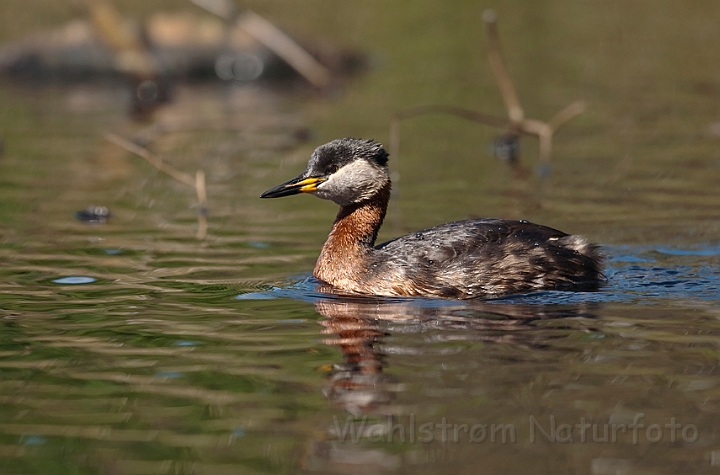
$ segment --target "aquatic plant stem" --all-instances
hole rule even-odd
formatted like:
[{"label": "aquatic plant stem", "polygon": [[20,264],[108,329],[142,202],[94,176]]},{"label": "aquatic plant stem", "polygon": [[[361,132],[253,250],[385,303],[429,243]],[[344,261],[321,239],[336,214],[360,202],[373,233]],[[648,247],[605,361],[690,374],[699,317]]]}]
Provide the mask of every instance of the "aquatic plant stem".
[{"label": "aquatic plant stem", "polygon": [[104,136],[107,140],[125,150],[143,158],[149,163],[159,170],[173,178],[195,189],[198,200],[198,226],[197,239],[202,240],[206,239],[208,225],[207,220],[208,211],[207,204],[207,198],[205,174],[203,170],[198,170],[194,176],[181,171],[166,163],[160,158],[147,149],[117,135],[110,133],[105,133]]},{"label": "aquatic plant stem", "polygon": [[[535,136],[539,141],[538,160],[543,168],[550,162],[554,134],[567,122],[585,111],[585,104],[582,100],[574,102],[557,113],[547,122],[526,118],[502,54],[497,26],[497,14],[490,9],[483,14],[488,38],[488,60],[508,113],[508,120],[476,111],[450,105],[425,105],[404,109],[393,114],[390,120],[389,147],[391,155],[397,160],[399,156],[400,142],[400,124],[405,119],[432,114],[446,114],[483,124],[506,129],[505,135],[516,136],[523,134]],[[510,161],[516,173],[523,170],[522,166],[516,161]],[[525,176],[522,172],[518,176]]]},{"label": "aquatic plant stem", "polygon": [[488,59],[495,79],[507,109],[509,118],[512,123],[519,123],[523,121],[524,117],[524,112],[504,60],[500,46],[500,40],[496,24],[497,14],[492,10],[486,10],[482,16],[485,22],[488,39]]},{"label": "aquatic plant stem", "polygon": [[207,233],[208,222],[207,220],[208,214],[205,172],[201,170],[197,170],[196,173],[195,187],[198,200],[198,225],[197,238],[200,240],[205,240]]}]

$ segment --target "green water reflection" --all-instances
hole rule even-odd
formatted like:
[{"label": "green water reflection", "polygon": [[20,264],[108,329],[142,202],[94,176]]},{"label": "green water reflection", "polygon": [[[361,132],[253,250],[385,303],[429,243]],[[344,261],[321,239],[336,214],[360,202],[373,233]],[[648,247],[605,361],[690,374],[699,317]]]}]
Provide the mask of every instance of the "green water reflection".
[{"label": "green water reflection", "polygon": [[[246,4],[296,35],[368,53],[372,67],[331,98],[260,86],[180,85],[175,102],[157,113],[155,121],[232,120],[243,125],[235,130],[193,130],[159,137],[152,148],[182,170],[207,173],[210,216],[208,239],[197,242],[194,192],[102,139],[106,130],[129,138],[147,126],[127,118],[127,93],[121,85],[0,84],[0,131],[5,147],[0,169],[0,474],[53,473],[426,473],[714,473],[720,463],[720,378],[718,373],[720,301],[718,99],[718,4],[714,2],[414,2],[250,1]],[[505,112],[486,60],[482,11],[497,8],[503,46],[527,115],[545,120],[574,100],[585,100],[588,109],[557,135],[549,178],[520,180],[490,154],[496,130],[448,117],[431,116],[403,122],[401,155],[390,160],[399,178],[380,240],[443,222],[475,216],[522,218],[586,236],[607,248],[609,287],[598,294],[539,294],[483,303],[321,298],[308,276],[336,209],[332,204],[308,197],[267,202],[257,199],[260,192],[301,170],[314,146],[340,136],[371,137],[387,143],[390,114],[409,106],[444,103],[501,115]],[[0,7],[0,41],[10,41],[75,17],[78,9],[60,2],[5,0]],[[158,9],[192,9],[183,1],[146,2],[123,0],[115,4],[140,18]],[[112,216],[104,226],[77,222],[74,213],[91,205],[109,206]],[[522,142],[522,163],[535,172],[537,143],[527,137]],[[471,441],[472,427],[485,425],[487,437]],[[619,431],[615,440],[602,441],[604,426]],[[432,423],[431,437],[420,440],[420,425]],[[294,133],[307,128],[312,139],[303,143]],[[644,423],[633,440],[632,422]],[[591,424],[581,441],[580,423]],[[442,420],[451,425],[443,441]]]}]

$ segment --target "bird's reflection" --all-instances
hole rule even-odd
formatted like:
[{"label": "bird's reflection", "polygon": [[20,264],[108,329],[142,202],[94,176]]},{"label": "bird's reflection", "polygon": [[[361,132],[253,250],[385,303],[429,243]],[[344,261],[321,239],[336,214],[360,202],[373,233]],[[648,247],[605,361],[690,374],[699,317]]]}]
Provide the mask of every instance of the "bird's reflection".
[{"label": "bird's reflection", "polygon": [[375,412],[390,401],[390,393],[385,388],[389,380],[382,370],[386,360],[378,345],[385,333],[379,329],[377,310],[372,312],[376,305],[354,302],[325,300],[316,303],[316,308],[319,313],[328,318],[320,323],[325,327],[321,332],[329,337],[322,341],[326,344],[339,347],[343,355],[343,363],[333,365],[325,395],[336,405],[355,415],[370,412]]},{"label": "bird's reflection", "polygon": [[[394,418],[403,407],[392,402],[408,381],[400,381],[392,375],[385,374],[384,369],[391,363],[386,351],[393,332],[425,332],[425,341],[473,340],[493,344],[504,344],[540,349],[548,345],[547,336],[533,330],[532,323],[539,320],[577,317],[594,318],[593,307],[586,304],[560,305],[534,305],[488,302],[453,302],[413,299],[325,298],[315,302],[316,310],[327,319],[320,322],[323,326],[324,344],[338,347],[342,353],[343,361],[332,366],[324,392],[333,407],[354,418],[370,417]],[[334,423],[324,441],[316,441],[311,451],[309,461],[313,467],[332,468],[341,457],[345,464],[354,459],[365,460],[367,455],[361,444],[344,444],[338,440]],[[380,457],[377,462],[381,467],[391,463],[392,454],[380,455],[375,448],[373,454]],[[422,355],[424,349],[395,348],[393,352],[415,351]]]}]

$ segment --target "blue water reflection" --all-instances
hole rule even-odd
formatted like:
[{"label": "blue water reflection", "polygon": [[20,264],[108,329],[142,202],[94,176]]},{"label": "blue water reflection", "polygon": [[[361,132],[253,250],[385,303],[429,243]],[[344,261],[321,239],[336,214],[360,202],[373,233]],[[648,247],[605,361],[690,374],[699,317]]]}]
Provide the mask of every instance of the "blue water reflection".
[{"label": "blue water reflection", "polygon": [[71,285],[79,285],[92,283],[96,281],[96,279],[92,277],[84,276],[68,276],[66,277],[58,278],[51,281],[58,284]]}]

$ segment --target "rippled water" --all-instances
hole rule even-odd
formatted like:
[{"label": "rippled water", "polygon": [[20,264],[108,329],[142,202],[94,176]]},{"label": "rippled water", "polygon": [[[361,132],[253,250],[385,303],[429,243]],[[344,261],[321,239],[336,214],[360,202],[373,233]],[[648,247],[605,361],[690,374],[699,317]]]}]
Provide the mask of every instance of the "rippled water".
[{"label": "rippled water", "polygon": [[[577,98],[587,101],[587,111],[558,134],[548,177],[536,174],[536,142],[524,138],[522,160],[531,176],[520,179],[489,155],[495,132],[454,118],[430,117],[403,122],[401,155],[390,158],[396,186],[381,240],[445,221],[480,216],[523,218],[589,237],[606,251],[608,286],[595,293],[542,292],[483,301],[345,298],[319,293],[310,272],[336,210],[334,205],[307,196],[259,201],[260,192],[300,172],[314,146],[340,135],[387,138],[390,113],[408,106],[446,102],[500,115],[504,112],[483,54],[482,4],[429,2],[411,9],[379,2],[341,4],[315,0],[254,7],[300,35],[313,35],[370,52],[373,69],[330,98],[253,86],[181,86],[175,102],[155,116],[159,124],[189,124],[200,117],[204,127],[155,136],[150,147],[180,169],[207,173],[210,215],[207,239],[198,242],[195,193],[103,139],[104,131],[127,137],[149,132],[126,117],[126,93],[120,86],[0,84],[0,134],[5,144],[0,166],[0,473],[214,474],[235,473],[565,473],[624,474],[715,473],[720,465],[720,204],[717,123],[717,5],[712,2],[604,2],[595,6],[559,1],[499,7],[503,43],[528,114],[545,118]],[[74,213],[91,205],[110,208],[106,224],[80,223]],[[5,41],[22,32],[10,16],[12,1],[0,9]]]},{"label": "rippled water", "polygon": [[[598,293],[545,292],[494,300],[462,303],[424,299],[346,299],[317,294],[313,278],[299,276],[278,286],[203,283],[175,277],[139,278],[118,273],[119,262],[107,263],[106,274],[79,272],[60,278],[50,274],[42,258],[12,258],[4,271],[2,353],[2,455],[14,472],[83,470],[128,473],[229,473],[238,470],[405,470],[458,471],[482,461],[498,471],[535,469],[548,472],[560,466],[592,466],[592,473],[613,473],[639,466],[659,474],[710,466],[717,434],[718,281],[720,274],[717,246],[689,249],[636,247],[610,248],[609,287]],[[632,432],[619,429],[613,442],[612,426],[630,425],[639,413],[643,424],[634,442]],[[63,268],[83,269],[85,259],[67,259]],[[592,424],[583,441],[576,424]],[[681,425],[671,442],[672,417]],[[660,424],[660,431],[646,432],[650,424]],[[95,247],[94,260],[108,249]],[[513,429],[492,431],[499,424]]]}]

